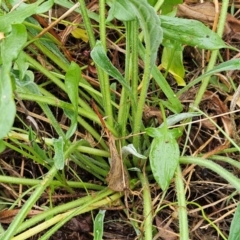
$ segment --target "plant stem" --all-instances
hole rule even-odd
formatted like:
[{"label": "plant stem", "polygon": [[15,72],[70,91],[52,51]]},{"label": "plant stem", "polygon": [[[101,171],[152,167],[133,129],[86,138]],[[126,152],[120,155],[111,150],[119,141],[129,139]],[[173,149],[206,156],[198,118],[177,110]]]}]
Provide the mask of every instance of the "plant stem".
[{"label": "plant stem", "polygon": [[[220,16],[218,24],[217,34],[221,37],[222,37],[226,20],[227,12],[228,8],[229,0],[226,0],[222,2],[222,4]],[[201,101],[209,83],[210,77],[210,76],[202,80],[202,83],[198,92],[196,96],[196,98],[194,102],[194,106],[197,107]],[[214,50],[211,55],[208,66],[206,70],[207,71],[211,70],[215,65],[217,57],[219,50]]]},{"label": "plant stem", "polygon": [[179,225],[180,233],[180,239],[183,240],[188,240],[189,238],[188,224],[187,211],[185,196],[184,191],[184,184],[182,179],[182,175],[181,168],[182,167],[178,166],[176,171],[175,178],[175,185],[177,194],[178,204]]},{"label": "plant stem", "polygon": [[[0,182],[2,183],[15,184],[19,184],[29,186],[35,186],[40,185],[42,181],[40,180],[35,179],[31,179],[8,176],[0,176]],[[106,187],[94,184],[82,182],[70,181],[66,181],[67,185],[72,188],[85,188],[95,190],[101,190]],[[64,187],[64,185],[63,183],[59,181],[58,181],[55,180],[51,181],[51,186],[58,187]]]},{"label": "plant stem", "polygon": [[153,239],[152,234],[152,229],[153,213],[151,196],[151,192],[149,186],[148,179],[146,175],[146,174],[139,173],[138,176],[141,182],[142,187],[143,191],[144,206],[144,223],[143,221],[144,227],[144,239],[147,240],[151,240]]},{"label": "plant stem", "polygon": [[[125,22],[126,26],[126,45],[125,66],[125,81],[131,86],[130,82],[132,78],[132,90],[133,100],[132,104],[135,110],[136,109],[137,95],[137,91],[138,69],[138,56],[136,46],[138,42],[137,35],[137,33],[135,29],[135,26],[137,22],[136,20],[132,21]],[[121,136],[126,136],[127,129],[126,128],[128,119],[130,120],[129,114],[130,104],[130,99],[127,97],[129,96],[125,88],[122,88],[121,97],[119,107],[118,118],[118,122],[120,126],[121,134]],[[132,116],[134,116],[134,111],[132,111]],[[134,85],[133,82],[137,82]],[[125,139],[122,143],[123,145],[124,143]]]},{"label": "plant stem", "polygon": [[200,166],[205,167],[215,172],[220,176],[221,176],[233,186],[239,191],[240,191],[240,179],[236,177],[228,171],[219,165],[209,160],[195,157],[187,157],[181,156],[180,159],[180,163],[187,164],[195,164]]},{"label": "plant stem", "polygon": [[[111,97],[110,93],[111,93],[110,89],[110,85],[108,76],[100,67],[96,66],[98,77],[99,78],[100,86],[103,98],[103,106],[105,113],[107,117],[107,121],[110,126],[113,127],[113,114],[111,102]],[[87,33],[88,33],[89,41],[91,48],[92,49],[93,49],[96,43],[96,41],[94,35],[92,26],[88,14],[86,5],[84,0],[79,0],[80,6],[81,11],[85,26]],[[104,32],[105,32],[103,24],[105,24],[105,1],[101,0],[100,7],[100,31],[104,31],[100,33],[101,39],[104,43],[105,41],[106,35],[103,36]]]},{"label": "plant stem", "polygon": [[31,209],[32,207],[39,198],[47,186],[49,186],[53,178],[57,172],[58,171],[54,165],[47,174],[45,178],[41,181],[41,184],[37,187],[33,193],[20,210],[16,217],[15,217],[10,225],[6,231],[1,239],[2,240],[8,240],[12,238],[16,232],[18,228],[22,223],[24,219],[27,215]]}]

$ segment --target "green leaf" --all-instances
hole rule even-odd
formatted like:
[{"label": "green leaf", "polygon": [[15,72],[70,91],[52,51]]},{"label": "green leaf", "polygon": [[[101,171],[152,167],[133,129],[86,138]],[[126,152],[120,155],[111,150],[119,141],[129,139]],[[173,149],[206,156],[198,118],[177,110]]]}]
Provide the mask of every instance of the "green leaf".
[{"label": "green leaf", "polygon": [[127,146],[123,146],[121,150],[122,155],[123,159],[127,157],[129,154],[133,154],[132,155],[137,157],[141,159],[145,159],[147,158],[143,155],[139,153],[138,153],[133,144],[128,144]]},{"label": "green leaf", "polygon": [[148,3],[152,6],[154,7],[155,5],[158,1],[159,0],[148,0]]},{"label": "green leaf", "polygon": [[145,131],[147,134],[148,135],[152,137],[156,138],[160,137],[159,138],[163,136],[161,135],[163,135],[161,130],[158,129],[160,128],[156,128],[151,127],[147,128],[146,127]]},{"label": "green leaf", "polygon": [[240,223],[239,225],[240,219],[240,204],[238,204],[238,205],[233,218],[231,224],[230,228],[230,232],[228,240],[239,240],[240,238]]},{"label": "green leaf", "polygon": [[132,92],[130,87],[121,74],[112,64],[108,58],[102,45],[100,41],[97,41],[97,42],[95,46],[91,52],[91,56],[93,60],[97,65],[111,76],[115,78],[115,79],[119,81],[119,83],[123,85],[129,93],[131,97]]},{"label": "green leaf", "polygon": [[106,210],[99,210],[99,211],[96,217],[95,216],[94,225],[94,240],[102,240],[104,227],[104,219]]},{"label": "green leaf", "polygon": [[12,31],[3,41],[1,45],[1,56],[3,60],[4,58],[3,64],[11,64],[12,61],[17,58],[19,54],[27,40],[27,34],[25,26],[22,24],[15,24],[13,25],[12,26]]},{"label": "green leaf", "polygon": [[192,81],[186,86],[180,90],[177,94],[179,96],[193,86],[198,83],[205,78],[219,72],[225,71],[238,70],[240,69],[240,63],[239,59],[231,59],[233,60],[226,61],[220,64],[204,74],[203,74],[199,77]]},{"label": "green leaf", "polygon": [[[180,100],[178,99],[170,86],[167,81],[159,70],[156,65],[154,65],[151,72],[154,79],[161,89],[166,96],[168,100],[170,103],[168,107],[172,109],[170,110],[176,113],[177,112],[181,112],[182,110],[182,106]],[[139,40],[139,53],[142,58],[143,58],[144,52],[144,48],[140,42]]]},{"label": "green leaf", "polygon": [[6,14],[7,15],[0,16],[0,23],[1,21],[0,27],[0,31],[3,32],[7,32],[11,30],[11,25],[14,24],[18,24],[22,23],[25,19],[31,16],[37,12],[37,9],[38,5],[44,0],[40,0],[32,4],[21,3],[21,5],[15,10]]},{"label": "green leaf", "polygon": [[0,122],[0,139],[3,139],[8,133],[10,131],[14,121],[16,110],[16,108],[15,103],[13,98],[11,80],[9,70],[7,67],[3,66],[2,67],[0,71],[0,111],[1,115]]},{"label": "green leaf", "polygon": [[0,153],[2,153],[6,148],[6,146],[3,140],[1,138],[0,143]]},{"label": "green leaf", "polygon": [[183,78],[184,78],[185,74],[185,69],[183,63],[183,50],[180,43],[175,41],[174,42],[175,47],[169,47],[165,46],[163,50],[161,65],[166,71],[171,73],[174,77],[176,80],[178,84],[178,86],[185,86],[186,84]]},{"label": "green leaf", "polygon": [[178,4],[183,3],[183,0],[167,0],[166,2],[165,0],[161,7],[161,14],[164,15],[172,11],[174,7]]},{"label": "green leaf", "polygon": [[115,18],[121,21],[130,21],[136,18],[135,13],[134,15],[134,11],[132,7],[132,6],[129,1],[121,0],[114,0],[109,11],[109,14],[106,20],[108,22],[109,22],[114,18]]},{"label": "green leaf", "polygon": [[94,223],[94,227],[93,225],[94,229],[93,231],[94,233],[94,240],[102,240],[103,234],[103,226],[105,214],[106,210],[99,210],[99,211],[96,217],[95,218]]},{"label": "green leaf", "polygon": [[139,20],[139,22],[143,31],[146,45],[150,43],[150,52],[146,54],[148,55],[145,57],[149,57],[148,54],[150,54],[150,66],[148,67],[152,68],[155,63],[159,46],[162,41],[163,35],[160,19],[152,6],[150,6],[146,0],[130,0],[132,1],[127,1],[130,2],[134,7],[134,9],[135,13]]},{"label": "green leaf", "polygon": [[26,30],[24,25],[20,24],[13,24],[12,27],[12,32],[8,35],[6,37],[1,43],[1,58],[4,60],[3,63],[0,74],[0,110],[1,114],[0,125],[0,139],[6,136],[10,130],[14,121],[16,110],[12,92],[13,91],[12,86],[12,80],[10,76],[10,72],[12,65],[12,61],[17,58],[18,55],[27,40],[27,35]]},{"label": "green leaf", "polygon": [[64,152],[63,150],[64,146],[64,142],[62,137],[57,138],[59,139],[54,139],[53,144],[55,152],[54,158],[53,158],[55,166],[58,170],[62,170],[64,167],[65,160],[64,159]]},{"label": "green leaf", "polygon": [[77,126],[78,106],[78,86],[81,74],[81,70],[79,66],[76,63],[72,62],[67,71],[65,77],[65,81],[66,91],[72,104],[74,109],[73,114],[71,114],[71,125],[66,134],[66,138],[68,139],[73,135],[76,130]]},{"label": "green leaf", "polygon": [[220,37],[214,32],[210,30],[210,29],[200,22],[195,20],[183,19],[174,17],[170,17],[161,15],[160,17],[162,25],[164,38],[181,42],[181,43],[189,45],[194,47],[198,47],[204,49],[214,50],[215,49],[226,48],[228,47]]},{"label": "green leaf", "polygon": [[151,169],[154,177],[157,182],[164,192],[167,189],[174,175],[174,174],[179,162],[180,153],[179,148],[177,141],[173,138],[171,134],[167,133],[160,137],[155,137],[151,145],[150,154],[149,156]]},{"label": "green leaf", "polygon": [[38,7],[36,13],[37,14],[43,13],[47,12],[51,7],[52,9],[53,3],[54,5],[54,0],[48,0],[50,1],[46,1],[39,6]]}]

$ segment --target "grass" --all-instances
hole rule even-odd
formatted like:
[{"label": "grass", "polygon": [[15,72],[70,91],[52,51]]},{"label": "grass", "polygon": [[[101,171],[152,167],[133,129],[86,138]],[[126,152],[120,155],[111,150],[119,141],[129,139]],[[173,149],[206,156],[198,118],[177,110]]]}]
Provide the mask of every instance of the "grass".
[{"label": "grass", "polygon": [[[70,232],[76,239],[77,232],[82,232],[80,217],[90,217],[90,231],[81,234],[87,238],[106,239],[107,225],[115,222],[112,207],[125,224],[132,238],[151,240],[156,239],[202,239],[204,235],[218,239],[235,239],[238,232],[239,165],[238,160],[239,148],[231,120],[238,124],[237,116],[229,112],[229,104],[223,101],[224,96],[234,94],[236,87],[233,78],[228,85],[213,75],[240,68],[238,60],[226,60],[223,53],[228,50],[234,56],[236,49],[232,46],[226,45],[222,39],[228,5],[228,1],[223,2],[216,34],[198,21],[160,15],[159,11],[166,12],[169,6],[160,1],[152,1],[154,8],[145,0],[116,2],[100,0],[94,11],[89,11],[89,2],[80,0],[75,5],[68,1],[55,1],[59,8],[67,7],[65,19],[53,16],[51,28],[43,30],[43,21],[39,24],[39,19],[47,21],[46,11],[54,7],[52,1],[38,1],[34,3],[22,3],[18,6],[14,1],[1,3],[1,61],[0,109],[2,114],[0,121],[0,147],[1,151],[0,180],[2,187],[0,195],[0,235],[2,240],[17,239],[51,239],[62,229],[74,221],[78,221],[78,230]],[[211,56],[204,72],[190,78],[200,66],[184,59],[188,57],[184,49],[185,45],[210,50]],[[66,44],[62,43],[59,36],[61,24],[67,29],[73,25],[68,16],[79,12],[82,22],[76,25],[79,37],[69,35]],[[115,232],[110,236],[116,237],[118,230],[115,223]],[[210,225],[206,233],[200,229]],[[123,238],[127,236],[122,223]],[[61,195],[69,197],[62,200]]]}]

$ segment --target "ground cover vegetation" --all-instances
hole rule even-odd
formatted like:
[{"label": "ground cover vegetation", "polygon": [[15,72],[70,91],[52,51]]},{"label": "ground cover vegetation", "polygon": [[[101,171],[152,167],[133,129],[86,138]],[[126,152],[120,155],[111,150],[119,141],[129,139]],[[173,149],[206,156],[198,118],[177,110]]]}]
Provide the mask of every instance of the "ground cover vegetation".
[{"label": "ground cover vegetation", "polygon": [[97,1],[41,0],[34,1],[2,0],[1,4],[0,27],[0,152],[0,236],[1,240],[46,239],[147,239],[181,240],[196,239],[239,239],[240,230],[239,223],[240,214],[239,199],[240,182],[239,175],[239,106],[240,89],[239,84],[239,40],[238,1],[201,1],[161,0],[101,0]]}]

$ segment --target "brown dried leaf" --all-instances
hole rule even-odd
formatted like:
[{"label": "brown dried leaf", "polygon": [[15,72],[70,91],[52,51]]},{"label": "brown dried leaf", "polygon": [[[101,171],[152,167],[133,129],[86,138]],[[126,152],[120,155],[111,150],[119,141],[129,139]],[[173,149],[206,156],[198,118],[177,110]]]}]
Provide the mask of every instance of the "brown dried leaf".
[{"label": "brown dried leaf", "polygon": [[162,119],[162,115],[159,109],[159,108],[152,106],[145,105],[144,107],[143,118],[146,121],[150,120],[151,118],[156,117],[158,121],[159,125],[160,124],[164,121]]},{"label": "brown dried leaf", "polygon": [[127,172],[123,164],[122,158],[119,154],[115,143],[115,139],[111,132],[107,128],[102,116],[98,110],[98,109],[96,105],[93,100],[91,100],[91,104],[99,119],[106,133],[108,140],[109,148],[111,157],[110,170],[106,179],[108,183],[108,187],[114,191],[118,191],[119,192],[127,190],[129,187],[129,182]]},{"label": "brown dried leaf", "polygon": [[[160,220],[160,217],[156,216],[156,224],[158,228],[158,232],[160,232],[156,235],[159,235],[157,236],[162,238],[160,239],[167,240],[174,240],[178,239],[176,235],[173,230],[174,229],[171,229],[168,225],[170,224],[166,223],[165,226],[161,218]],[[157,239],[159,239],[159,238],[155,238]],[[154,239],[155,237],[156,237],[155,235]]]},{"label": "brown dried leaf", "polygon": [[[203,2],[205,3],[197,4],[193,5],[181,4],[178,5],[177,16],[186,18],[193,19],[200,21],[208,25],[213,26],[216,12],[215,11],[215,7],[213,3],[209,2]],[[240,39],[240,21],[234,17],[230,14],[227,14],[227,17],[224,30],[224,35],[227,35],[235,39]]]},{"label": "brown dried leaf", "polygon": [[[13,218],[17,215],[20,210],[21,209],[13,209],[11,210],[4,210],[0,211],[0,223],[3,223],[8,224],[12,222]],[[42,211],[36,210],[30,210],[27,216],[27,217],[31,217],[38,214],[42,213]]]},{"label": "brown dried leaf", "polygon": [[128,189],[129,185],[128,176],[126,170],[124,166],[121,158],[118,152],[115,144],[115,140],[113,136],[111,135],[109,135],[109,146],[111,157],[110,170],[106,179],[108,183],[108,187],[113,190],[115,191],[119,191],[120,192]]}]

